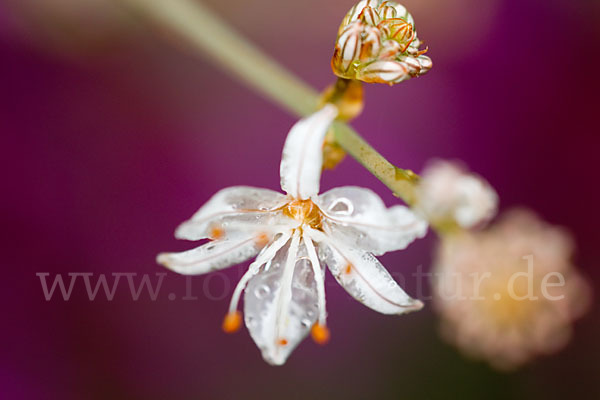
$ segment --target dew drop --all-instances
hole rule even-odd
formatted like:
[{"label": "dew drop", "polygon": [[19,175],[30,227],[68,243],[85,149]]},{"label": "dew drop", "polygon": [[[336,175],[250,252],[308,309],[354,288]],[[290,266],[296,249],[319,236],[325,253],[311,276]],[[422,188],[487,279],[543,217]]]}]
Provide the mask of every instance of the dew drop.
[{"label": "dew drop", "polygon": [[349,199],[345,198],[338,198],[330,205],[328,209],[329,211],[339,215],[352,215],[354,211],[354,207],[352,203]]},{"label": "dew drop", "polygon": [[246,318],[246,325],[249,327],[256,327],[257,323],[257,320],[253,317],[250,316]]},{"label": "dew drop", "polygon": [[270,288],[267,286],[263,284],[263,285],[258,286],[254,291],[255,296],[259,299],[262,299],[270,293]]}]

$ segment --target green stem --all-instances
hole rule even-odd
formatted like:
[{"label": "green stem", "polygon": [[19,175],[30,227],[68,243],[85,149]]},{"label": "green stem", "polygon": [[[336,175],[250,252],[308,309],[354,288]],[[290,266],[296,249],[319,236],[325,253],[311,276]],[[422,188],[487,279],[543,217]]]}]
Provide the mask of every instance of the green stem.
[{"label": "green stem", "polygon": [[372,147],[353,129],[349,125],[336,121],[334,124],[335,140],[341,147],[389,188],[395,195],[403,200],[409,205],[413,205],[415,201],[415,190],[419,177],[411,171],[396,167],[380,154]]},{"label": "green stem", "polygon": [[[234,30],[225,22],[199,2],[190,0],[127,0],[137,10],[150,16],[155,20],[186,39],[205,53],[209,59],[225,69],[246,84],[285,109],[298,116],[307,116],[317,109],[320,97],[318,92],[308,86]],[[413,204],[415,184],[419,178],[411,171],[397,168],[376,151],[351,127],[341,122],[334,123],[335,139],[341,147],[408,204]]]}]

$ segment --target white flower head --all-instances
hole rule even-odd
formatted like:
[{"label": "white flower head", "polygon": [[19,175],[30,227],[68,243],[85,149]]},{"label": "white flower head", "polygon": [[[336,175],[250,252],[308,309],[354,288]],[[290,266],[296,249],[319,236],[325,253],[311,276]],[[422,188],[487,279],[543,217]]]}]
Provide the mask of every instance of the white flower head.
[{"label": "white flower head", "polygon": [[492,187],[483,178],[471,173],[461,166],[455,163],[438,160],[431,163],[424,171],[417,190],[417,201],[415,207],[418,211],[425,215],[428,220],[436,224],[456,224],[462,228],[468,229],[483,225],[496,215],[498,202],[498,196]]},{"label": "white flower head", "polygon": [[373,255],[405,248],[412,241],[425,235],[427,224],[404,206],[386,207],[378,196],[370,190],[356,187],[340,187],[318,195],[322,161],[322,148],[325,134],[338,111],[333,105],[326,105],[323,109],[293,126],[285,142],[280,169],[282,188],[287,195],[264,189],[245,187],[232,187],[220,191],[176,231],[176,238],[190,240],[213,239],[200,247],[180,253],[161,253],[156,260],[173,271],[183,274],[202,274],[237,264],[257,255],[235,289],[223,327],[228,332],[237,330],[241,323],[241,313],[237,311],[239,300],[244,289],[244,319],[251,336],[262,352],[264,359],[271,364],[282,365],[291,352],[309,332],[318,343],[327,342],[329,335],[326,324],[324,277],[326,264],[337,280],[354,298],[371,308],[385,314],[400,314],[422,308],[422,303],[408,296]]}]

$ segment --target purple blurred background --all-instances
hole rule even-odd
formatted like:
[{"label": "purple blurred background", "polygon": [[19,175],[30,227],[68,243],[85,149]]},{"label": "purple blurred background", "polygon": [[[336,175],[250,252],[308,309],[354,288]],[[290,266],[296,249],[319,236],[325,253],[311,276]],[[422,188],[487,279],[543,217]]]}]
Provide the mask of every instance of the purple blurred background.
[{"label": "purple blurred background", "polygon": [[[229,337],[219,329],[233,288],[244,267],[190,280],[195,300],[184,300],[186,279],[168,272],[154,302],[145,292],[134,302],[123,277],[112,302],[101,293],[91,302],[80,277],[68,302],[57,293],[46,302],[37,273],[48,271],[50,284],[56,273],[87,272],[101,274],[122,273],[149,274],[154,285],[163,269],[153,262],[157,251],[190,249],[190,243],[175,241],[172,231],[220,188],[241,184],[278,189],[278,166],[283,140],[294,118],[236,82],[173,35],[123,8],[120,1],[6,0],[0,6],[0,160],[4,190],[0,200],[4,234],[1,293],[3,308],[1,392],[6,399],[309,398],[534,398],[600,398],[600,314],[596,307],[576,325],[575,337],[562,353],[542,359],[514,374],[497,373],[481,363],[467,360],[438,338],[437,321],[431,309],[397,318],[378,315],[351,299],[328,275],[328,309],[332,341],[323,348],[306,339],[282,368],[267,366],[245,330]],[[500,193],[502,208],[526,204],[549,221],[569,228],[579,242],[575,260],[598,291],[598,228],[600,221],[597,175],[600,47],[600,4],[593,0],[406,0],[435,65],[429,74],[394,87],[367,87],[365,112],[353,124],[366,139],[397,165],[419,171],[431,157],[459,158],[488,179]],[[237,28],[317,89],[333,82],[329,62],[338,25],[352,0],[294,2],[215,0],[206,3]],[[409,294],[419,289],[411,275],[420,265],[428,269],[435,237],[432,233],[405,251],[383,256],[382,261],[399,280],[404,276]],[[352,183],[374,189],[391,205],[397,201],[386,188],[349,158],[334,171],[324,174],[323,189]]]}]

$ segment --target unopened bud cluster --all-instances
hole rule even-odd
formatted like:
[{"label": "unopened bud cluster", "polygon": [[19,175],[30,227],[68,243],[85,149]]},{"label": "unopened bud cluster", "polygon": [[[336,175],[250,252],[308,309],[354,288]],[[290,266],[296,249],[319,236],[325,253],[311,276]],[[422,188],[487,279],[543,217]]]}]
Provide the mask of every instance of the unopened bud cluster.
[{"label": "unopened bud cluster", "polygon": [[339,29],[332,61],[332,69],[337,76],[348,79],[354,79],[372,83],[384,83],[392,85],[425,73],[432,67],[431,59],[423,55],[427,50],[419,50],[420,42],[415,31],[413,18],[403,5],[390,1],[374,0],[363,0],[356,4],[345,16]]}]

